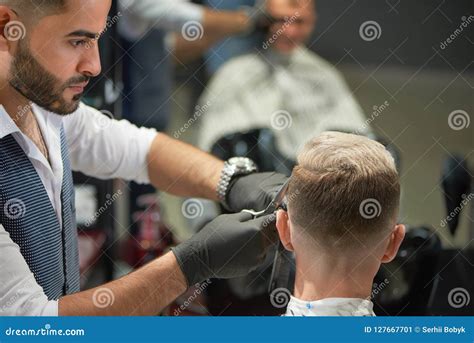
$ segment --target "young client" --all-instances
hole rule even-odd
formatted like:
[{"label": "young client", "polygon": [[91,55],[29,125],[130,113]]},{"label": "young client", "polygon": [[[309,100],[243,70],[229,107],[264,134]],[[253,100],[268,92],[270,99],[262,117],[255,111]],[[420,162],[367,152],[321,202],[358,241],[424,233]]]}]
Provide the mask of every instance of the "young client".
[{"label": "young client", "polygon": [[296,274],[294,292],[287,309],[286,316],[374,316],[373,305],[370,299],[374,277],[382,264],[393,260],[405,235],[405,226],[397,224],[400,193],[399,177],[392,156],[382,145],[365,137],[335,132],[326,132],[307,143],[298,157],[298,165],[294,168],[287,194],[288,211],[280,210],[277,214],[277,226],[280,238],[286,249],[294,252],[296,259]]}]

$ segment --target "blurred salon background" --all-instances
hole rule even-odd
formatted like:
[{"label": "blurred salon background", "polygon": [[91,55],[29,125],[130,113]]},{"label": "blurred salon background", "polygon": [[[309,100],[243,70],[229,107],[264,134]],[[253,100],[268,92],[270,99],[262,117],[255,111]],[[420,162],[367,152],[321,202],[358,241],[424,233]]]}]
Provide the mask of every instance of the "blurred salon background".
[{"label": "blurred salon background", "polygon": [[[441,0],[412,1],[406,0],[270,0],[266,1],[232,0],[175,1],[161,7],[134,0],[116,2],[101,43],[104,75],[97,79],[86,99],[106,114],[151,127],[225,158],[244,154],[256,160],[262,169],[290,173],[299,147],[310,137],[326,130],[337,130],[367,135],[384,143],[397,160],[402,184],[401,221],[411,229],[396,261],[381,270],[379,279],[388,281],[374,285],[377,315],[472,315],[472,305],[459,309],[448,305],[446,293],[458,286],[472,294],[472,284],[467,277],[473,270],[474,206],[472,189],[474,130],[471,121],[474,111],[474,2],[470,0],[445,1]],[[79,221],[82,225],[81,262],[84,286],[92,286],[142,265],[174,244],[187,238],[222,210],[216,205],[200,199],[180,199],[146,187],[123,182],[105,183],[76,175]],[[184,312],[170,308],[168,315],[279,314],[268,302],[264,289],[266,280],[264,274],[251,279],[225,283],[214,281]]]}]

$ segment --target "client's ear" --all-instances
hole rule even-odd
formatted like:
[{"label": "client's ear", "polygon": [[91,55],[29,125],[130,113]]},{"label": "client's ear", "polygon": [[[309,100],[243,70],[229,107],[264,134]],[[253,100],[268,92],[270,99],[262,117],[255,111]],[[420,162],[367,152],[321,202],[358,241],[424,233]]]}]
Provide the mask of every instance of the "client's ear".
[{"label": "client's ear", "polygon": [[279,210],[278,212],[277,210],[277,218],[276,225],[278,232],[280,240],[284,246],[288,251],[294,251],[293,245],[292,244],[291,239],[290,220],[287,212],[283,210]]},{"label": "client's ear", "polygon": [[382,258],[381,262],[384,263],[388,263],[392,261],[395,257],[403,240],[405,236],[405,232],[406,230],[405,225],[401,224],[397,224],[394,228],[389,238],[389,241],[385,252],[383,257]]}]

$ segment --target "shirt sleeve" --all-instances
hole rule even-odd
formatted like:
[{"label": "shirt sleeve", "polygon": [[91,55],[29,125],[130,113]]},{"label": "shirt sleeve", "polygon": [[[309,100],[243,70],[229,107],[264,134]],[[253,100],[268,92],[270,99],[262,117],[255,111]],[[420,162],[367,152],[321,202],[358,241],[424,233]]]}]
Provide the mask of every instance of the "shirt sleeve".
[{"label": "shirt sleeve", "polygon": [[187,0],[120,0],[120,8],[135,17],[139,18],[143,21],[147,21],[152,26],[157,28],[175,31],[181,30],[181,29],[186,22],[195,21],[202,23],[204,10],[203,6],[191,3]]},{"label": "shirt sleeve", "polygon": [[42,288],[36,281],[21,253],[18,245],[14,243],[2,225],[0,225],[0,316],[58,316],[58,301],[49,301]]},{"label": "shirt sleeve", "polygon": [[77,111],[64,119],[64,127],[69,147],[72,170],[100,179],[110,179],[119,178],[143,184],[150,183],[147,160],[151,146],[158,133],[155,129],[139,128],[125,120],[114,120],[103,113],[82,103]]}]

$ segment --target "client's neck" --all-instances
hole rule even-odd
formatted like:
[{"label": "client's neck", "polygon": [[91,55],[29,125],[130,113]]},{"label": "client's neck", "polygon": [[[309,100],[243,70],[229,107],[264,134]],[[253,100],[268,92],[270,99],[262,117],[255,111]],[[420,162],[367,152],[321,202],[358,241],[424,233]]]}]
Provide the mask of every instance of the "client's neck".
[{"label": "client's neck", "polygon": [[297,254],[296,267],[296,274],[294,296],[299,299],[307,301],[314,301],[326,298],[359,298],[370,299],[372,289],[373,279],[378,269],[377,265],[365,263],[356,264],[362,261],[352,260],[339,260],[325,256],[318,257],[316,261],[313,259],[308,262],[299,259]]}]

